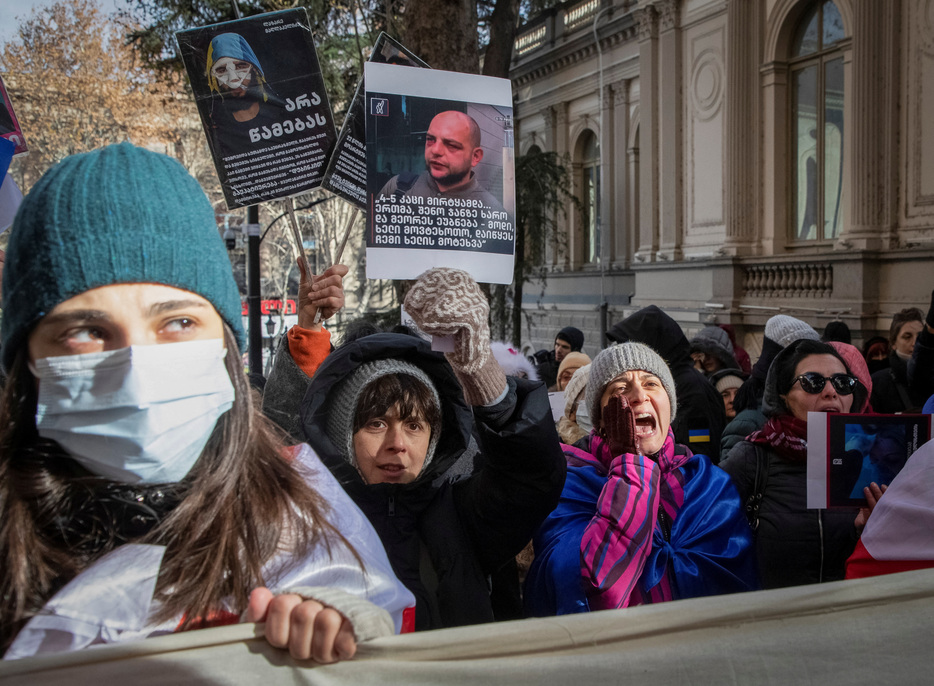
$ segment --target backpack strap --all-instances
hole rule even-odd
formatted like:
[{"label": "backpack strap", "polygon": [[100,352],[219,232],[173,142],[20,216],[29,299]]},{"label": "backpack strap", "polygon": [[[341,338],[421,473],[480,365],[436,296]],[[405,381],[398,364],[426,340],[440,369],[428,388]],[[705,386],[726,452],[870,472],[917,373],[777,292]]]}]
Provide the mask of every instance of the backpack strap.
[{"label": "backpack strap", "polygon": [[412,172],[402,172],[397,175],[397,179],[396,188],[393,194],[396,200],[400,199],[414,186],[420,175]]},{"label": "backpack strap", "polygon": [[903,412],[909,414],[918,412],[920,408],[916,404],[912,402],[905,386],[905,385],[896,379],[893,372],[892,377],[896,389],[903,405]]}]

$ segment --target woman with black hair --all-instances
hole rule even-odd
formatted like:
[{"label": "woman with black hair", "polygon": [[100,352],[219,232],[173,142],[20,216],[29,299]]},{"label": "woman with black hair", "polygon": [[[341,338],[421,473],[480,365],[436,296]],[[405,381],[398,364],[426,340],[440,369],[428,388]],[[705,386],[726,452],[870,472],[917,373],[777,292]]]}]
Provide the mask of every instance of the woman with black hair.
[{"label": "woman with black hair", "polygon": [[756,549],[762,586],[768,588],[797,585],[843,579],[845,561],[853,551],[858,535],[854,512],[807,509],[806,502],[807,412],[828,412],[845,413],[864,406],[867,392],[836,350],[829,344],[812,340],[800,340],[789,345],[774,358],[766,378],[762,409],[768,419],[763,428],[753,433],[734,447],[720,465],[732,478],[743,501],[753,508],[752,524],[756,527]]}]

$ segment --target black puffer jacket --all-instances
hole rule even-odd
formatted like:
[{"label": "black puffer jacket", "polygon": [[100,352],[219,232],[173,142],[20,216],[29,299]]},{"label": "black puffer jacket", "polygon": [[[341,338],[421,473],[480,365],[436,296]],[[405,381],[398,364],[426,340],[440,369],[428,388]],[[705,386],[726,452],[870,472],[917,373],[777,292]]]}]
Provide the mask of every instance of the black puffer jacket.
[{"label": "black puffer jacket", "polygon": [[[416,628],[422,630],[493,621],[488,577],[522,550],[536,528],[556,505],[563,487],[566,468],[544,385],[510,378],[508,396],[493,408],[468,408],[459,385],[443,354],[432,352],[428,344],[417,338],[396,334],[381,334],[362,338],[333,352],[316,372],[302,404],[301,414],[304,436],[378,531],[396,575],[417,596]],[[390,358],[401,359],[420,367],[433,381],[442,400],[442,432],[435,454],[426,471],[410,484],[365,484],[354,466],[345,460],[325,432],[330,392],[364,361]],[[464,453],[473,430],[480,444],[480,454],[475,457],[476,470],[455,482],[443,476]]]},{"label": "black puffer jacket", "polygon": [[[719,466],[731,476],[743,502],[747,502],[749,496],[761,492],[756,539],[756,547],[760,578],[763,588],[773,588],[844,579],[846,559],[852,554],[858,537],[854,522],[857,510],[819,510],[807,508],[807,460],[794,462],[784,459],[770,448],[743,441],[736,444]],[[769,417],[788,412],[779,395],[775,371],[781,364],[782,357],[793,354],[793,346],[789,346],[777,355],[766,378],[762,412]],[[863,397],[854,397],[854,404],[863,403]],[[761,458],[757,489],[757,460]]]},{"label": "black puffer jacket", "polygon": [[[703,374],[694,368],[690,355],[690,345],[681,328],[673,319],[653,304],[638,311],[612,327],[607,333],[607,338],[615,343],[630,341],[640,342],[654,349],[667,362],[675,382],[677,398],[677,415],[672,424],[676,442],[688,446],[694,453],[707,455],[713,460],[717,460],[720,453],[720,439],[726,424],[726,418],[723,399]],[[691,431],[709,432],[709,440],[692,440]]]},{"label": "black puffer jacket", "polygon": [[[756,550],[761,583],[764,589],[840,580],[844,578],[846,560],[852,554],[858,537],[854,526],[855,510],[819,510],[806,508],[806,461],[792,462],[783,459],[769,449],[759,446],[762,456],[760,484],[764,484],[759,512],[759,521],[756,537]],[[756,446],[744,440],[737,444],[719,466],[731,476],[743,503],[755,492]]]}]

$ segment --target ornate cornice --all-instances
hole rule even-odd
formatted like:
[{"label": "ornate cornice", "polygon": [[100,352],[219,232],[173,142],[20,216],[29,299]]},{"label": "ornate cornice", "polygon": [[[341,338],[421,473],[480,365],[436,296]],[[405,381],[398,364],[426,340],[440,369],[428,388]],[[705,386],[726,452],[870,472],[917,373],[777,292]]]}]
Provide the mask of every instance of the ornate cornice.
[{"label": "ornate cornice", "polygon": [[550,128],[554,127],[557,121],[557,115],[556,111],[554,107],[547,107],[541,111],[546,127]]},{"label": "ornate cornice", "polygon": [[[515,86],[523,86],[548,76],[564,68],[595,57],[597,52],[595,45],[589,35],[576,42],[574,46],[562,53],[560,48],[550,52],[545,52],[526,64],[512,70],[511,78]],[[636,37],[636,25],[632,23],[600,38],[601,49],[606,51],[622,43],[632,40]]]},{"label": "ornate cornice", "polygon": [[629,101],[630,91],[630,80],[624,79],[610,85],[609,88],[612,89],[613,97],[613,103],[616,108],[627,105]]},{"label": "ornate cornice", "polygon": [[647,40],[657,38],[658,32],[658,14],[656,8],[650,5],[633,11],[633,17],[637,24],[638,28],[638,38],[639,42],[643,42]]},{"label": "ornate cornice", "polygon": [[680,22],[680,0],[657,0],[656,6],[658,13],[660,29],[664,31],[670,30],[679,26]]},{"label": "ornate cornice", "polygon": [[563,127],[567,124],[568,118],[568,103],[562,102],[552,108],[556,113],[556,122],[559,127]]}]

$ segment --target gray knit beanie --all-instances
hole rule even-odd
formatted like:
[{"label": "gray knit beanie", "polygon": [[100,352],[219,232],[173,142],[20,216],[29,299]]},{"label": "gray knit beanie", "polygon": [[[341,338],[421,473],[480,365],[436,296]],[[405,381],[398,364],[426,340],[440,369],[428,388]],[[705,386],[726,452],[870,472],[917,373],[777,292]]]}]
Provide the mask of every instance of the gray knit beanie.
[{"label": "gray knit beanie", "polygon": [[4,368],[8,369],[35,324],[58,304],[86,291],[102,286],[124,283],[150,283],[166,285],[195,293],[210,301],[243,347],[245,342],[241,312],[241,302],[225,246],[219,234],[213,209],[199,184],[175,159],[124,143],[68,157],[45,173],[25,198],[12,226],[3,275],[2,351]]},{"label": "gray knit beanie", "polygon": [[[366,387],[384,376],[401,374],[413,377],[426,386],[429,390],[440,416],[441,404],[436,387],[430,378],[423,370],[412,364],[398,359],[381,359],[364,363],[352,372],[330,395],[328,402],[330,406],[327,416],[326,433],[334,444],[341,452],[343,458],[357,468],[357,464],[353,444],[353,425],[360,397]],[[432,459],[441,434],[440,425],[431,427],[431,435],[428,449],[422,469],[423,472]]]},{"label": "gray knit beanie", "polygon": [[775,315],[768,320],[765,327],[764,335],[784,347],[800,339],[821,340],[816,330],[805,322],[787,315]]},{"label": "gray knit beanie", "polygon": [[650,347],[640,343],[630,341],[609,347],[600,352],[591,364],[589,381],[586,391],[586,400],[592,422],[597,426],[601,415],[600,401],[607,385],[617,377],[628,371],[639,370],[650,372],[659,378],[669,398],[671,409],[671,421],[676,417],[677,403],[675,385],[670,369],[661,356]]}]

